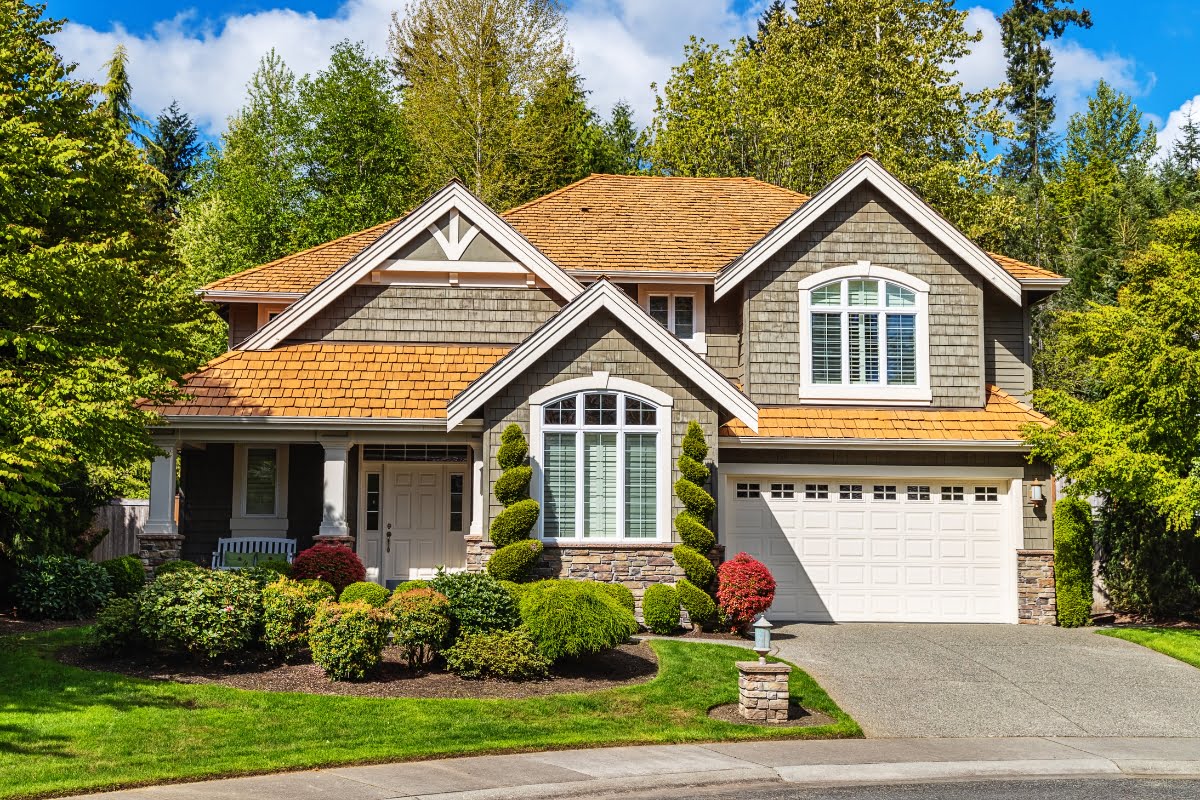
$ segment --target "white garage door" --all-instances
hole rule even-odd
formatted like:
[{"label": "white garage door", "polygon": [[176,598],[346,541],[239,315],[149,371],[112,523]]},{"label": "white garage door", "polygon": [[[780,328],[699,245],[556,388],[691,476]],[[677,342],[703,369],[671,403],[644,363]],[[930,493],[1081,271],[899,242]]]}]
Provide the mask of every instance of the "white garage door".
[{"label": "white garage door", "polygon": [[775,621],[1016,622],[1016,548],[1020,533],[1020,511],[1010,479],[979,479],[815,478],[749,475],[728,477],[723,514],[727,558],[743,550],[766,564],[777,581],[776,597],[769,615]]}]

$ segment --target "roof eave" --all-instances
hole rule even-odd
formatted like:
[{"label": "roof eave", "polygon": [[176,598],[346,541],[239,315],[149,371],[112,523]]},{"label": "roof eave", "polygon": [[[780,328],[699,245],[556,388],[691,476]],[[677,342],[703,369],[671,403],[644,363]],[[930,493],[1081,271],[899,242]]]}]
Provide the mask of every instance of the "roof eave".
[{"label": "roof eave", "polygon": [[718,438],[719,446],[726,447],[773,448],[782,449],[835,449],[880,450],[913,449],[959,451],[982,450],[999,450],[1017,452],[1028,452],[1030,448],[1023,440],[919,439],[891,439],[816,437],[733,436],[723,435]]}]

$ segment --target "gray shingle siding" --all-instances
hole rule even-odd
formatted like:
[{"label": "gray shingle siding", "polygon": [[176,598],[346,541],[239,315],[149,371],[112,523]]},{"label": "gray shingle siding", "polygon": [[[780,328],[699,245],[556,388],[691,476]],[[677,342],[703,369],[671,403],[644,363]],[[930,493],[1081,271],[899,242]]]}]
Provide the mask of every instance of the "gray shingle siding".
[{"label": "gray shingle siding", "polygon": [[742,376],[740,348],[741,344],[741,302],[740,293],[733,293],[714,303],[712,289],[708,288],[706,292],[706,327],[707,361],[728,378],[741,381]]},{"label": "gray shingle siding", "polygon": [[1019,399],[1025,399],[1031,388],[1032,374],[1027,354],[1026,323],[1027,310],[1015,304],[1010,300],[989,287],[984,293],[984,312],[985,378],[987,383],[996,385]]},{"label": "gray shingle siding", "polygon": [[911,274],[929,283],[929,349],[932,404],[937,407],[977,407],[983,405],[983,278],[873,188],[865,187],[853,192],[746,279],[746,367],[744,379],[753,400],[765,406],[798,403],[800,380],[800,349],[802,345],[798,282],[817,271],[865,260]]},{"label": "gray shingle siding", "polygon": [[293,340],[436,343],[468,343],[489,345],[516,345],[559,310],[560,304],[540,289],[509,288],[499,289],[355,285],[345,292],[294,334]]},{"label": "gray shingle siding", "polygon": [[[607,312],[599,312],[578,328],[560,345],[515,379],[486,404],[483,416],[486,457],[484,461],[484,483],[489,489],[484,531],[501,508],[490,490],[498,473],[495,459],[502,431],[509,423],[517,423],[528,438],[530,429],[528,397],[536,390],[569,379],[589,376],[596,371],[607,371],[616,376],[646,384],[670,395],[674,401],[671,424],[672,483],[679,477],[675,462],[679,454],[680,442],[690,420],[696,420],[701,424],[710,447],[709,462],[717,462],[716,436],[718,424],[716,405],[690,382],[679,369],[651,349]],[[682,508],[672,492],[672,516]]]}]

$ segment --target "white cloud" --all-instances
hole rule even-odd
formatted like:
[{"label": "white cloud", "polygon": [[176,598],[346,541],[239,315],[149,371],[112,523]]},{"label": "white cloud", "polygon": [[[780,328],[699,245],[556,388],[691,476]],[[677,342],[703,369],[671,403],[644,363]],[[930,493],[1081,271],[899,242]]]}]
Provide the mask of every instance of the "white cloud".
[{"label": "white cloud", "polygon": [[1195,121],[1200,123],[1200,93],[1185,102],[1177,109],[1170,112],[1165,124],[1155,121],[1159,128],[1158,139],[1159,151],[1158,155],[1160,159],[1169,154],[1172,145],[1182,138],[1182,129],[1190,114]]},{"label": "white cloud", "polygon": [[1001,31],[998,19],[990,10],[980,7],[974,7],[968,10],[965,26],[969,32],[980,31],[984,34],[982,40],[974,45],[972,51],[956,64],[960,79],[967,89],[974,91],[995,87],[1004,81],[1006,64],[1001,37]]}]

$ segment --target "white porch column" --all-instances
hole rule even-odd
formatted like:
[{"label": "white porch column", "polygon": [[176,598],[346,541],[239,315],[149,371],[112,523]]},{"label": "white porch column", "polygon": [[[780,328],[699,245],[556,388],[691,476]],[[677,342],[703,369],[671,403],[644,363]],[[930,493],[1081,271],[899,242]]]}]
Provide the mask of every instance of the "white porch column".
[{"label": "white porch column", "polygon": [[151,468],[148,518],[143,530],[146,534],[165,535],[176,535],[178,531],[175,515],[177,484],[177,460],[178,444],[175,439],[154,439],[155,446],[165,451],[164,455],[154,457]]},{"label": "white porch column", "polygon": [[483,441],[472,441],[471,447],[473,456],[472,481],[472,498],[470,535],[477,536],[483,535],[485,482],[483,476],[484,461]]},{"label": "white porch column", "polygon": [[320,442],[324,450],[323,515],[318,535],[323,541],[336,540],[349,542],[351,538],[346,518],[346,511],[348,476],[348,452],[350,445],[349,438],[321,438]]}]

